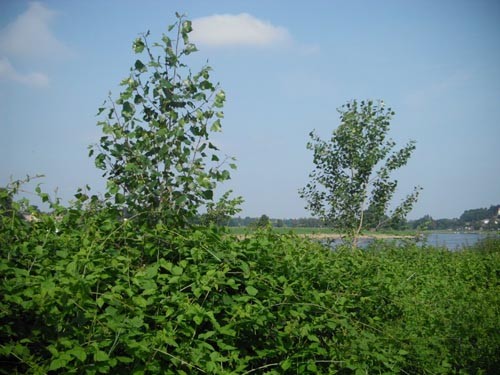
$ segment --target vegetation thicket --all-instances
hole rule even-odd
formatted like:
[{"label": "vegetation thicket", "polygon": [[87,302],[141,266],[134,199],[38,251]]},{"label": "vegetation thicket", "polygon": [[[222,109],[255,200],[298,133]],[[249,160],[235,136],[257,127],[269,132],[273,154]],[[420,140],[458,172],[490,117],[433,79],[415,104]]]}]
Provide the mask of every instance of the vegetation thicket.
[{"label": "vegetation thicket", "polygon": [[66,373],[195,374],[302,373],[306,374],[395,373],[425,374],[472,373],[495,374],[500,365],[500,334],[498,329],[500,298],[500,245],[499,241],[482,244],[480,249],[453,253],[442,249],[420,248],[410,243],[402,247],[379,242],[363,252],[340,248],[333,252],[318,244],[290,235],[278,235],[269,230],[258,231],[254,236],[238,241],[219,228],[176,229],[160,223],[151,227],[132,219],[120,222],[113,212],[93,204],[78,208],[53,207],[61,220],[52,215],[41,216],[39,221],[28,223],[17,215],[18,203],[14,202],[11,210],[1,215],[0,306],[0,373]]},{"label": "vegetation thicket", "polygon": [[[179,16],[173,39],[163,36],[163,58],[151,58],[147,64],[136,62],[120,100],[110,104],[96,158],[97,167],[103,168],[109,183],[104,201],[80,189],[74,202],[65,207],[37,188],[40,198],[51,206],[50,214],[39,213],[35,219],[27,222],[21,213],[35,209],[26,202],[14,199],[20,187],[17,182],[0,191],[0,371],[4,374],[320,374],[450,374],[494,374],[500,366],[499,302],[500,241],[490,240],[472,249],[453,253],[443,249],[377,242],[364,251],[340,246],[336,251],[291,234],[283,236],[272,231],[266,223],[249,238],[238,240],[223,227],[212,224],[237,208],[227,194],[217,203],[213,198],[214,185],[228,176],[214,159],[208,136],[216,110],[198,110],[221,92],[208,82],[206,68],[200,77],[181,83],[176,79],[181,57],[196,48],[189,42],[190,23]],[[195,212],[206,204],[205,226],[194,225]],[[137,52],[150,50],[143,37],[133,44]],[[135,75],[152,68],[152,81]],[[136,92],[139,88],[153,95],[148,99]],[[197,95],[200,105],[189,103]]]}]

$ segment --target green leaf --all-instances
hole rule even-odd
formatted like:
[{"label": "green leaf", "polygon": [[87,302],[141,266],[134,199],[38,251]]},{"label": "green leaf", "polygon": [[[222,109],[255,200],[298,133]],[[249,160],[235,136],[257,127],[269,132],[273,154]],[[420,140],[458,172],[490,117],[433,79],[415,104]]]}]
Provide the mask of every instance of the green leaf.
[{"label": "green leaf", "polygon": [[123,194],[119,193],[118,193],[116,194],[115,195],[115,202],[118,204],[123,204],[125,201],[125,196]]},{"label": "green leaf", "polygon": [[182,32],[188,33],[192,31],[192,22],[188,20],[185,20],[182,25]]},{"label": "green leaf", "polygon": [[117,194],[119,189],[118,187],[113,181],[109,180],[107,182],[107,190],[112,194]]},{"label": "green leaf", "polygon": [[148,304],[147,303],[146,299],[140,296],[135,296],[137,297],[133,297],[132,300],[137,306],[142,308],[146,308]]},{"label": "green leaf", "polygon": [[136,94],[134,98],[134,104],[139,104],[144,102],[144,100],[143,96],[142,96],[138,94]]},{"label": "green leaf", "polygon": [[72,355],[76,358],[82,362],[86,361],[87,355],[85,351],[82,347],[77,346],[69,351],[68,353]]},{"label": "green leaf", "polygon": [[173,275],[178,276],[182,275],[184,270],[182,270],[184,269],[178,266],[174,266],[171,271]]},{"label": "green leaf", "polygon": [[245,289],[248,294],[252,296],[253,296],[257,295],[258,291],[255,287],[251,286],[247,286]]},{"label": "green leaf", "polygon": [[[194,44],[190,43],[189,43],[185,46],[184,51],[184,52],[187,56],[188,55],[194,52],[197,52],[198,50]],[[212,87],[213,89],[213,86]]]},{"label": "green leaf", "polygon": [[96,303],[99,308],[102,308],[105,302],[105,301],[102,297],[98,297],[100,298],[97,298]]},{"label": "green leaf", "polygon": [[221,126],[221,122],[220,119],[215,120],[211,127],[211,131],[218,132],[220,132],[222,128]]},{"label": "green leaf", "polygon": [[188,197],[186,195],[183,195],[179,196],[179,197],[175,199],[175,202],[177,206],[181,206],[183,203],[187,201]]},{"label": "green leaf", "polygon": [[134,65],[136,70],[140,72],[146,72],[147,70],[146,66],[139,60],[136,60],[135,64]]},{"label": "green leaf", "polygon": [[237,332],[233,329],[228,326],[223,326],[218,329],[218,330],[220,333],[227,336],[236,337]]},{"label": "green leaf", "polygon": [[67,361],[61,358],[55,358],[51,363],[49,367],[49,371],[54,371],[67,366]]},{"label": "green leaf", "polygon": [[281,368],[285,371],[289,369],[291,367],[292,363],[290,359],[288,357],[286,360],[281,363]]},{"label": "green leaf", "polygon": [[142,39],[141,38],[137,38],[134,42],[133,44],[133,48],[135,53],[140,53],[144,51],[145,45]]},{"label": "green leaf", "polygon": [[108,361],[109,359],[109,357],[107,353],[103,351],[99,350],[98,349],[96,353],[94,353],[94,360],[97,362],[101,362]]},{"label": "green leaf", "polygon": [[202,192],[202,196],[206,199],[209,200],[213,199],[213,191],[211,190],[206,190]]},{"label": "green leaf", "polygon": [[223,106],[226,96],[225,98],[225,92],[222,90],[216,94],[216,97],[214,102],[214,106],[218,108],[224,107]]},{"label": "green leaf", "polygon": [[133,361],[133,359],[128,357],[121,356],[117,356],[116,358],[119,362],[124,363],[132,363]]},{"label": "green leaf", "polygon": [[125,119],[128,120],[132,118],[134,114],[135,110],[134,106],[130,102],[126,101],[123,103],[122,110],[122,114]]}]

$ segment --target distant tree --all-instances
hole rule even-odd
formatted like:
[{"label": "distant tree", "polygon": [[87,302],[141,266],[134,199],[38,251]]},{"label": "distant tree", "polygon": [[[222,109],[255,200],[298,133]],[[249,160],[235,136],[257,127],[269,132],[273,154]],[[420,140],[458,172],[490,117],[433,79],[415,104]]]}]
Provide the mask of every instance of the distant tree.
[{"label": "distant tree", "polygon": [[270,219],[267,215],[263,214],[258,220],[256,223],[256,226],[259,228],[264,228],[270,225]]},{"label": "distant tree", "polygon": [[477,208],[479,209],[475,209],[465,210],[463,213],[460,217],[460,220],[464,223],[468,223],[477,221],[487,219],[490,217],[491,213],[487,208]]},{"label": "distant tree", "polygon": [[243,198],[239,197],[238,198],[230,199],[230,195],[232,192],[231,190],[223,194],[224,195],[216,202],[211,202],[207,204],[207,209],[206,213],[201,216],[201,223],[206,225],[209,224],[213,224],[221,226],[228,225],[232,215],[234,215],[241,211],[240,206],[243,202]]},{"label": "distant tree", "polygon": [[488,210],[488,216],[491,218],[495,218],[499,216],[500,216],[500,205],[491,205],[489,209]]},{"label": "distant tree", "polygon": [[457,229],[460,225],[460,223],[458,219],[452,219],[442,218],[444,219],[439,219],[435,221],[435,229],[442,230],[453,229]]},{"label": "distant tree", "polygon": [[428,215],[424,215],[424,216],[418,219],[412,221],[411,224],[410,228],[412,229],[421,230],[428,230],[435,229],[436,223],[432,216]]},{"label": "distant tree", "polygon": [[284,223],[282,219],[278,219],[276,222],[276,227],[280,228],[284,227]]},{"label": "distant tree", "polygon": [[364,228],[372,230],[377,230],[381,228],[385,228],[388,227],[389,218],[386,214],[381,218],[378,211],[372,204],[364,212]]},{"label": "distant tree", "polygon": [[245,225],[246,227],[250,226],[257,221],[257,219],[249,217],[250,216],[246,216],[243,220],[242,222],[244,227]]},{"label": "distant tree", "polygon": [[[210,81],[210,66],[204,66],[194,75],[183,61],[197,49],[189,40],[189,34],[192,30],[191,22],[178,14],[177,22],[167,29],[174,35],[163,35],[161,41],[150,45],[148,38],[149,32],[136,39],[133,44],[134,53],[145,56],[136,60],[129,75],[121,83],[124,89],[117,100],[110,97],[99,110],[99,115],[104,112],[105,116],[98,124],[102,129],[103,135],[97,145],[90,147],[89,157],[95,154],[95,163],[107,179],[107,190],[106,197],[114,200],[116,206],[123,206],[131,215],[146,212],[148,220],[155,222],[160,220],[183,225],[198,215],[198,210],[214,201],[214,190],[217,184],[230,178],[230,172],[225,168],[227,157],[221,157],[217,146],[209,140],[211,133],[220,131],[225,99],[225,92]],[[229,168],[236,168],[231,162]]]},{"label": "distant tree", "polygon": [[358,238],[365,224],[364,212],[369,206],[372,211],[374,221],[383,222],[386,216],[391,220],[402,220],[412,208],[417,199],[420,188],[416,188],[392,212],[388,212],[388,208],[397,186],[398,182],[390,179],[390,174],[407,163],[415,147],[415,142],[411,141],[400,150],[394,151],[395,142],[387,138],[391,120],[394,114],[390,108],[386,108],[383,102],[363,101],[359,103],[355,100],[339,108],[341,124],[333,132],[329,141],[323,141],[314,132],[310,133],[311,140],[306,147],[313,151],[313,161],[316,167],[310,175],[311,180],[299,193],[307,202],[307,208],[316,216],[335,228],[339,229],[356,247]]}]

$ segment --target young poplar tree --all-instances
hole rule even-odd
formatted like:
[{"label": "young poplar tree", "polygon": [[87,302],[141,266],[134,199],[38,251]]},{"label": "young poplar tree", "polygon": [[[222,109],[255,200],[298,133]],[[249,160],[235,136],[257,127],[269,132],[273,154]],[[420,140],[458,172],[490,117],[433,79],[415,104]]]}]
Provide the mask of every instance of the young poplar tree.
[{"label": "young poplar tree", "polygon": [[311,181],[299,191],[300,196],[306,199],[308,210],[334,228],[339,230],[356,246],[363,228],[365,211],[369,208],[371,214],[381,223],[386,220],[401,221],[410,212],[418,197],[420,188],[416,187],[395,209],[388,213],[389,205],[397,187],[398,181],[390,178],[391,172],[406,165],[415,147],[415,142],[411,141],[398,151],[394,150],[395,142],[388,137],[390,122],[394,114],[391,108],[386,108],[383,102],[363,101],[359,102],[355,100],[342,106],[338,111],[340,115],[340,125],[333,132],[330,140],[324,141],[317,136],[314,131],[310,133],[311,140],[307,143],[307,148],[313,151],[314,170],[310,174]]},{"label": "young poplar tree", "polygon": [[[192,30],[191,22],[177,13],[177,22],[168,28],[169,35],[164,34],[160,42],[150,45],[148,41],[149,32],[136,39],[133,44],[133,51],[140,56],[131,68],[129,76],[122,81],[123,91],[115,101],[110,95],[99,110],[98,115],[105,114],[104,119],[98,123],[104,133],[98,144],[90,147],[89,157],[95,154],[95,165],[104,172],[103,176],[107,177],[107,198],[114,199],[115,205],[123,207],[129,214],[146,213],[149,221],[167,220],[183,226],[198,213],[199,208],[213,201],[216,184],[230,178],[229,170],[225,168],[228,158],[220,156],[218,147],[209,140],[211,133],[221,131],[222,108],[225,101],[225,92],[210,81],[210,66],[203,66],[199,72],[193,74],[183,60],[198,49],[189,40],[189,34]],[[232,201],[226,198],[226,202],[229,206],[239,200]],[[229,167],[234,169],[235,165],[230,162]]]}]

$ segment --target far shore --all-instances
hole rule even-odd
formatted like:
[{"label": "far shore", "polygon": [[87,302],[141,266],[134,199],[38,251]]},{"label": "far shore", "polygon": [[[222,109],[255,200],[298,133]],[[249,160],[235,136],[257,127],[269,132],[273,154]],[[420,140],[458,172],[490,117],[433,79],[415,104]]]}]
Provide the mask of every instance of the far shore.
[{"label": "far shore", "polygon": [[[414,235],[397,235],[393,234],[375,233],[368,234],[363,234],[358,237],[364,239],[395,239],[414,238]],[[339,234],[329,233],[311,233],[307,234],[298,234],[298,236],[316,239],[340,239],[343,237]]]},{"label": "far shore", "polygon": [[[415,235],[402,235],[394,234],[376,233],[372,233],[366,234],[366,233],[359,236],[360,239],[408,239],[415,238]],[[342,235],[337,233],[296,233],[297,236],[302,237],[318,240],[337,240],[342,238]],[[251,237],[253,233],[249,233],[245,234],[235,234],[236,237],[240,239]]]}]

